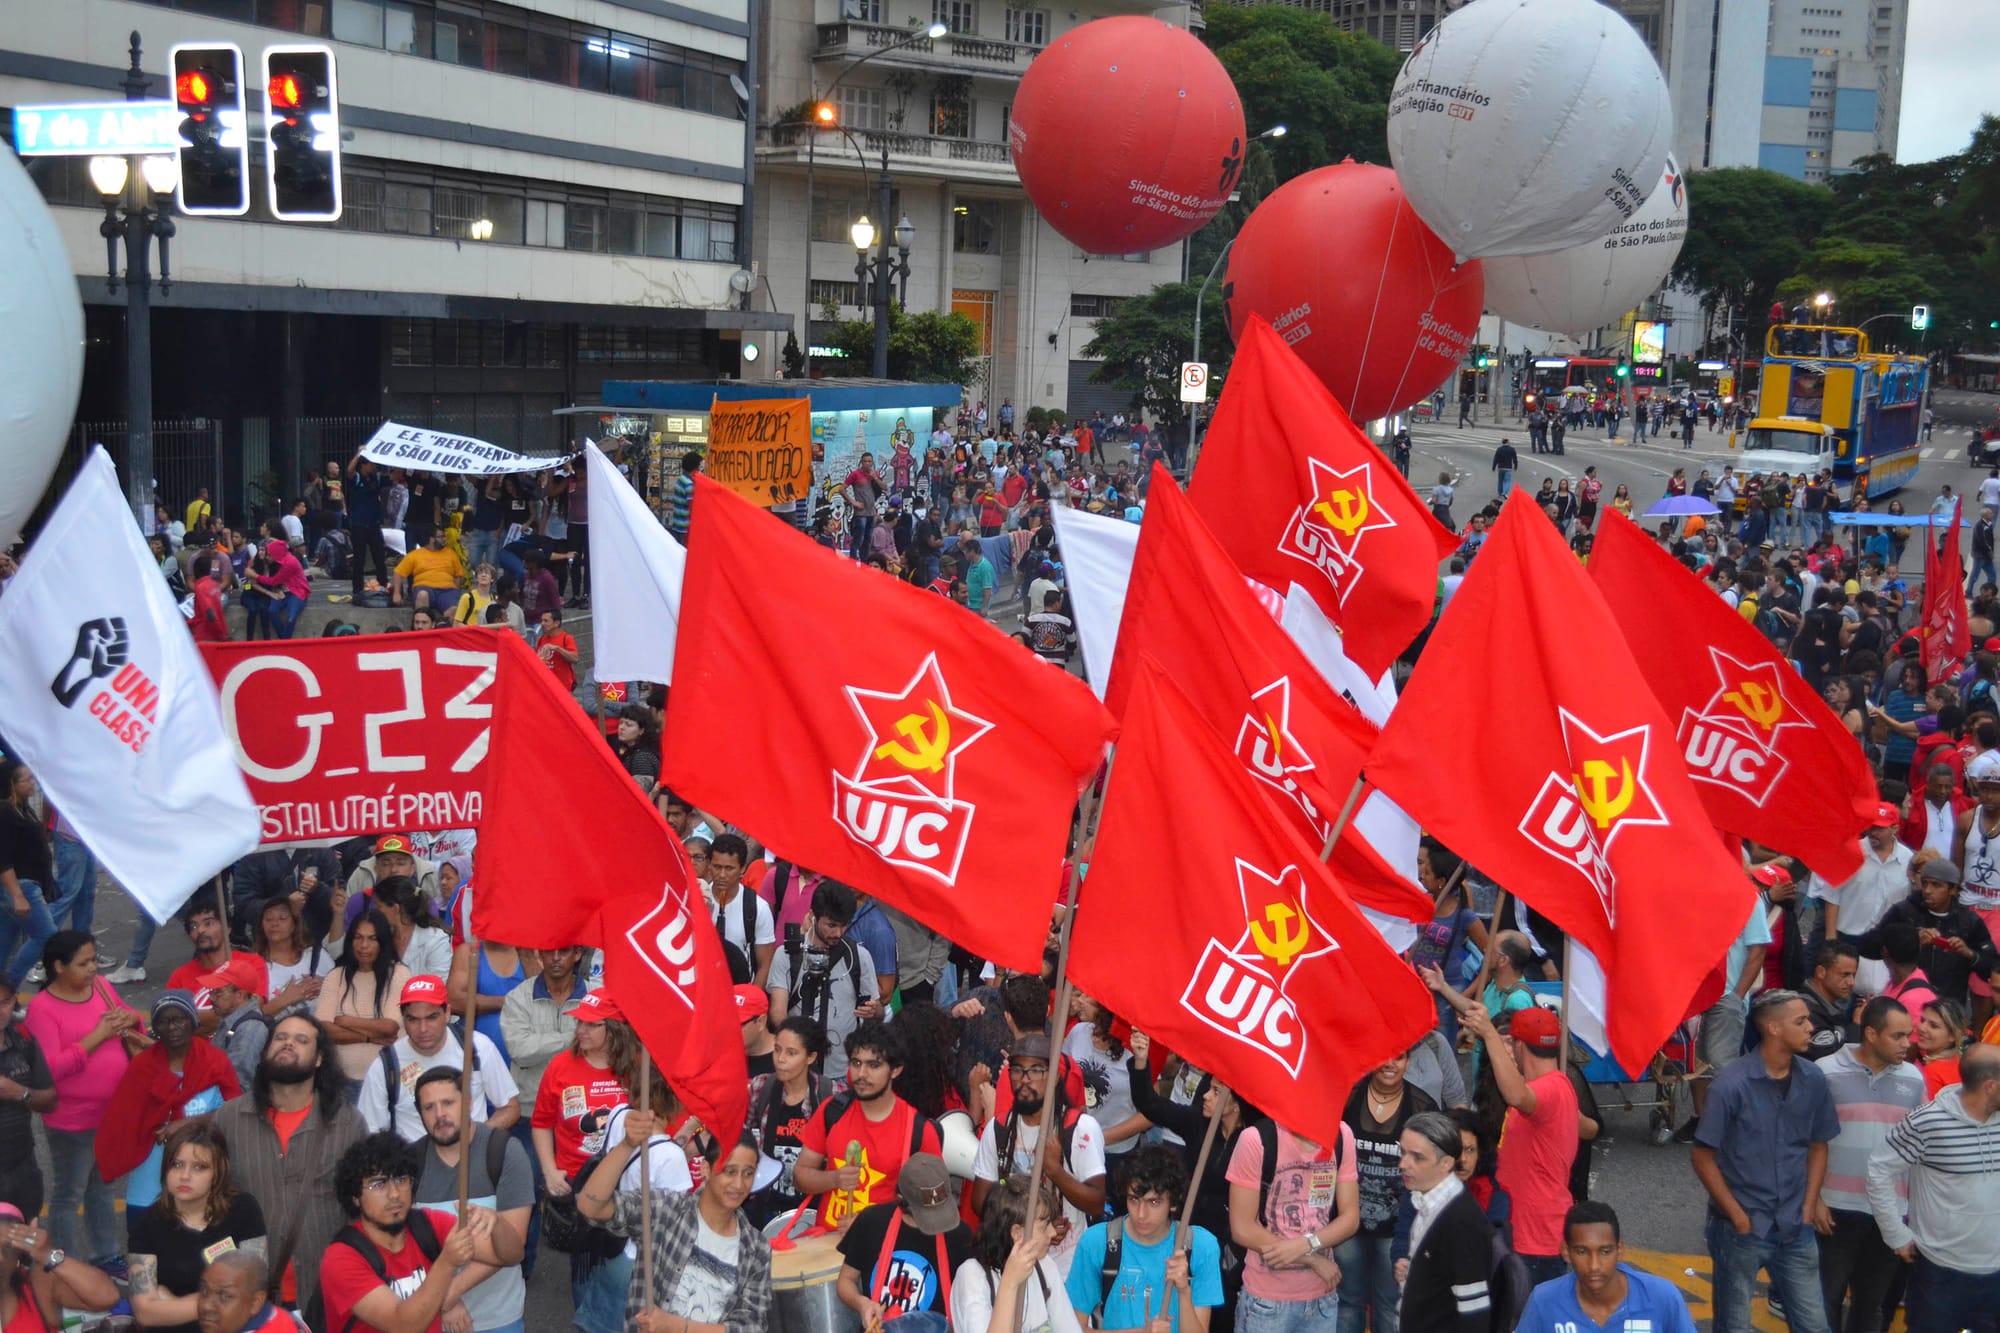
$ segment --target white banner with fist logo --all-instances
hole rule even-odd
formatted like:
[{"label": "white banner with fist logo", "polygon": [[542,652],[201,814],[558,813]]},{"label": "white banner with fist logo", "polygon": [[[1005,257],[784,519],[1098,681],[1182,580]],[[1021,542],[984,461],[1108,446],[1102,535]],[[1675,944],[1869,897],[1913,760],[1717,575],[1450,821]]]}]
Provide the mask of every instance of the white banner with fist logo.
[{"label": "white banner with fist logo", "polygon": [[9,757],[26,761],[48,799],[68,817],[86,845],[156,921],[165,922],[197,886],[258,845],[259,817],[222,724],[215,686],[121,493],[114,466],[101,446],[93,451],[0,599],[0,734]]}]

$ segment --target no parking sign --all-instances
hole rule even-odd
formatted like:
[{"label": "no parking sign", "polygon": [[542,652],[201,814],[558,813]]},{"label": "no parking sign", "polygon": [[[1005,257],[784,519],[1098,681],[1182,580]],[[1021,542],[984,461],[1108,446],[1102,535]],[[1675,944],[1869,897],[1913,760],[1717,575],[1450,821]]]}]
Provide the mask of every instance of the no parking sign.
[{"label": "no parking sign", "polygon": [[1208,399],[1208,364],[1196,361],[1182,363],[1180,377],[1180,401],[1187,403],[1205,403]]}]

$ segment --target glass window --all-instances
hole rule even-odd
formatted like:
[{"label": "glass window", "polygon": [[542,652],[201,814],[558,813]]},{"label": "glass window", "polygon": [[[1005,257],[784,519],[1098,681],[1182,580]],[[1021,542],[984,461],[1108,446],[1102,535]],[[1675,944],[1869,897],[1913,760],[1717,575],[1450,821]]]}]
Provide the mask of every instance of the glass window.
[{"label": "glass window", "polygon": [[609,211],[609,249],[611,253],[636,255],[644,252],[645,216],[642,210],[629,206],[612,206]]},{"label": "glass window", "polygon": [[682,216],[679,256],[692,260],[709,260],[710,224],[706,216]]},{"label": "glass window", "polygon": [[852,130],[879,130],[883,128],[883,89],[877,88],[848,86],[836,90],[835,96],[841,122]]},{"label": "glass window", "polygon": [[999,233],[1001,218],[1001,206],[998,201],[973,198],[961,198],[955,201],[953,212],[953,250],[957,253],[990,255],[999,253]]},{"label": "glass window", "polygon": [[844,0],[842,8],[844,18],[850,21],[874,24],[880,24],[882,20],[881,0]]},{"label": "glass window", "polygon": [[383,230],[393,233],[424,236],[432,235],[432,195],[429,186],[398,182],[387,182],[383,188]]},{"label": "glass window", "polygon": [[957,34],[977,34],[977,0],[933,0],[933,21],[946,24],[950,32]]},{"label": "glass window", "polygon": [[427,6],[420,10],[408,0],[389,0],[385,7],[385,23],[384,46],[389,51],[429,58],[432,53],[432,14]]},{"label": "glass window", "polygon": [[607,222],[607,209],[602,204],[572,203],[567,207],[567,249],[603,253],[608,247]]},{"label": "glass window", "polygon": [[526,207],[525,243],[529,245],[562,248],[565,243],[565,207],[563,203],[543,200],[528,200]]},{"label": "glass window", "polygon": [[437,234],[450,239],[471,239],[471,225],[482,217],[480,192],[461,186],[440,184],[435,191],[435,217]]},{"label": "glass window", "polygon": [[814,191],[811,236],[814,241],[849,244],[849,228],[856,219],[871,212],[875,206],[872,194],[865,197],[861,190],[820,186]]},{"label": "glass window", "polygon": [[1005,40],[1030,45],[1040,46],[1045,44],[1048,25],[1048,10],[1010,8],[1006,11],[1005,26]]},{"label": "glass window", "polygon": [[563,34],[531,26],[526,35],[526,54],[529,77],[543,81],[572,86],[576,85],[578,44]]},{"label": "glass window", "polygon": [[964,139],[971,137],[971,99],[961,91],[934,94],[931,107],[931,133],[937,136]]},{"label": "glass window", "polygon": [[652,96],[653,58],[647,41],[612,32],[606,40],[607,68],[607,91],[618,96],[648,99]]},{"label": "glass window", "polygon": [[520,196],[487,194],[482,197],[481,220],[492,223],[492,233],[488,240],[497,243],[521,245],[524,241],[524,201]]},{"label": "glass window", "polygon": [[519,24],[498,22],[488,19],[486,37],[492,48],[492,57],[487,66],[495,72],[523,77],[528,73],[527,30]]},{"label": "glass window", "polygon": [[441,8],[435,15],[434,42],[436,59],[475,68],[483,65],[482,21],[477,15]]},{"label": "glass window", "polygon": [[384,45],[384,8],[381,0],[332,0],[332,36],[337,40],[379,48]]},{"label": "glass window", "polygon": [[576,87],[589,91],[604,91],[609,85],[610,42],[607,35],[598,34],[573,43],[577,65]]},{"label": "glass window", "polygon": [[655,258],[678,258],[677,237],[678,219],[674,214],[656,213],[647,213],[645,220],[645,255]]},{"label": "glass window", "polygon": [[343,212],[338,224],[343,229],[374,232],[385,231],[383,215],[384,182],[379,178],[357,173],[350,167],[343,169]]},{"label": "glass window", "polygon": [[732,219],[710,219],[709,224],[709,260],[716,262],[735,262],[737,257],[736,232],[737,222]]},{"label": "glass window", "polygon": [[662,106],[691,106],[689,82],[691,73],[682,63],[663,57],[651,61],[652,86],[649,98]]}]

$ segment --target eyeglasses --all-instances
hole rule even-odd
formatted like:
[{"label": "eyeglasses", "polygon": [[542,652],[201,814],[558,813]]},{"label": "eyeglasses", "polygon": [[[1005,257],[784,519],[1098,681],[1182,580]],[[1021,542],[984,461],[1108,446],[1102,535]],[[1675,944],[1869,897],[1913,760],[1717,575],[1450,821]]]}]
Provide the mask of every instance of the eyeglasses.
[{"label": "eyeglasses", "polygon": [[1048,1066],[1040,1064],[1010,1063],[1009,1068],[1010,1073],[1017,1077],[1028,1078],[1045,1078],[1048,1073]]},{"label": "eyeglasses", "polygon": [[399,1174],[392,1176],[374,1176],[363,1181],[364,1192],[381,1193],[393,1189],[409,1189],[414,1181],[409,1174]]}]

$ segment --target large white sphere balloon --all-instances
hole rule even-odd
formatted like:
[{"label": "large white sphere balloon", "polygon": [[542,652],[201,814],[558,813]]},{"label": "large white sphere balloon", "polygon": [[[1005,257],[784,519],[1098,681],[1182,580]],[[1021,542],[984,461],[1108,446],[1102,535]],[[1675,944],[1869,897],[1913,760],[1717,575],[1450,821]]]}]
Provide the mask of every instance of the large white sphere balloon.
[{"label": "large white sphere balloon", "polygon": [[83,311],[65,247],[39,191],[11,151],[0,151],[0,545],[11,544],[38,502],[54,470],[70,430],[83,376]]},{"label": "large white sphere balloon", "polygon": [[1596,0],[1477,0],[1440,22],[1410,55],[1395,82],[1388,111],[1387,138],[1393,166],[1414,209],[1461,258],[1549,253],[1604,235],[1639,212],[1658,178],[1671,144],[1672,116],[1665,80],[1643,41],[1625,18]]},{"label": "large white sphere balloon", "polygon": [[1503,257],[1482,261],[1486,276],[1485,305],[1488,311],[1509,321],[1552,332],[1578,334],[1616,322],[1662,283],[1682,248],[1688,225],[1685,182],[1676,160],[1670,154],[1661,179],[1641,211],[1607,235],[1551,254]]}]

